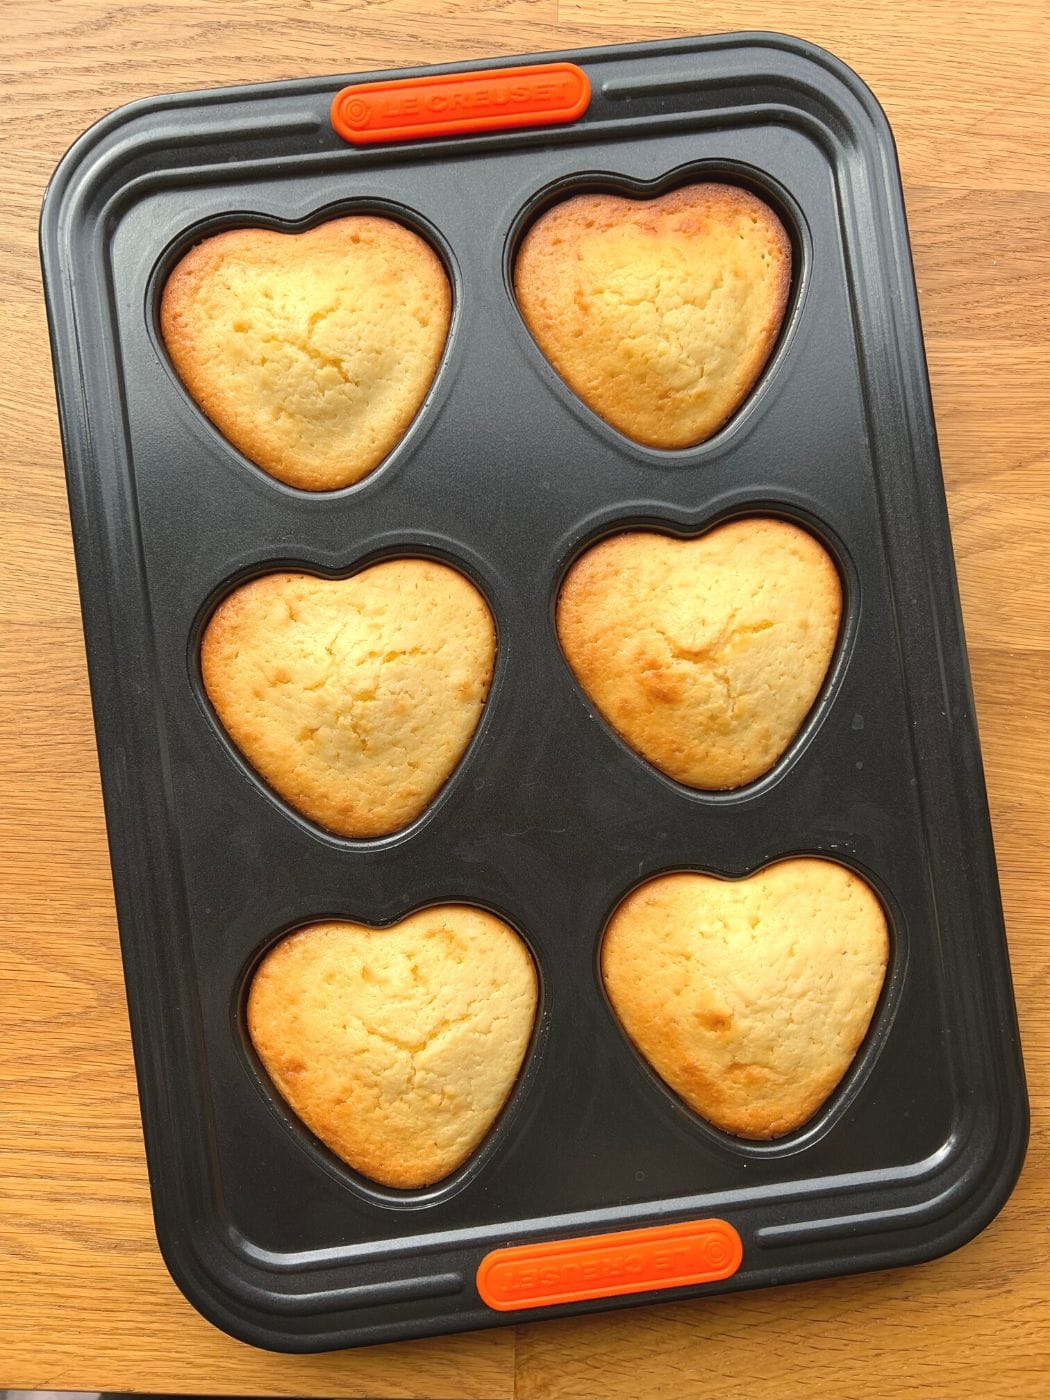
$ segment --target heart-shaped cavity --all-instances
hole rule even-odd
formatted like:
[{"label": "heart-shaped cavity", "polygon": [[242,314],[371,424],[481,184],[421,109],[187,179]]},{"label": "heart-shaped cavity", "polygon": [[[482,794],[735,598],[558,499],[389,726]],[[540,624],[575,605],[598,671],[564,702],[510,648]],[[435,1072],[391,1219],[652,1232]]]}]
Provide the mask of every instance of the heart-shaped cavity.
[{"label": "heart-shaped cavity", "polygon": [[583,402],[627,437],[654,448],[679,449],[702,443],[727,421],[750,392],[768,358],[783,322],[791,280],[792,244],[778,216],[761,199],[737,186],[709,182],[688,185],[649,201],[606,194],[581,194],[559,203],[538,218],[525,235],[516,260],[514,278],[517,300],[526,324],[555,369]]},{"label": "heart-shaped cavity", "polygon": [[566,659],[590,700],[624,740],[658,768],[682,784],[708,790],[736,788],[768,771],[791,743],[819,693],[834,652],[842,609],[842,589],[836,566],[823,546],[807,531],[779,519],[747,518],[732,521],[691,540],[648,531],[629,531],[606,539],[583,554],[566,576],[558,602],[557,629]]},{"label": "heart-shaped cavity", "polygon": [[304,573],[274,573],[252,580],[228,595],[214,611],[201,642],[204,687],[223,726],[246,759],[283,798],[305,815],[343,837],[380,837],[403,828],[422,812],[456,767],[477,727],[492,676],[496,644],[492,615],[478,590],[455,569],[431,560],[396,558],[344,579],[326,579]]},{"label": "heart-shaped cavity", "polygon": [[471,907],[438,905],[383,929],[347,922],[317,923],[285,937],[263,958],[252,980],[246,1014],[252,1043],[279,1093],[313,1133],[350,1166],[385,1186],[416,1188],[434,1183],[459,1167],[486,1136],[517,1080],[536,1018],[537,978],[531,956],[515,931],[494,916]]},{"label": "heart-shaped cavity", "polygon": [[620,904],[608,926],[601,951],[602,974],[609,999],[631,1041],[658,1074],[691,1108],[721,1129],[750,1139],[770,1139],[789,1133],[810,1119],[841,1081],[865,1035],[884,981],[889,949],[887,922],[879,899],[861,878],[836,863],[814,858],[784,860],[744,880],[730,881],[692,873],[664,875],[639,886]]},{"label": "heart-shaped cavity", "polygon": [[208,238],[183,257],[170,275],[162,299],[160,320],[163,339],[179,376],[201,409],[242,453],[278,480],[309,491],[333,490],[359,481],[386,457],[406,432],[434,379],[449,331],[452,292],[442,263],[425,239],[393,220],[370,214],[335,219],[302,233],[286,234],[263,228],[236,229]]}]

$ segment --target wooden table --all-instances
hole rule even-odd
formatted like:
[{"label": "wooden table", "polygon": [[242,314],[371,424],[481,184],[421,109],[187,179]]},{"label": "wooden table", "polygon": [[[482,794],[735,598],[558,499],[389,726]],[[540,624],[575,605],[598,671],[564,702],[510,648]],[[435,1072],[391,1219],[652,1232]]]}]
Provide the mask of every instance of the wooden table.
[{"label": "wooden table", "polygon": [[[1038,1396],[1050,1394],[1050,723],[1050,162],[1045,0],[1002,0],[992,7],[941,0],[796,0],[691,6],[672,0],[277,0],[37,1],[3,8],[5,103],[0,115],[6,171],[0,266],[6,369],[1,385],[4,678],[0,762],[5,779],[0,848],[5,870],[0,957],[0,1386],[396,1397],[770,1397]],[[169,90],[748,27],[785,30],[824,44],[858,69],[888,109],[901,154],[989,783],[1033,1111],[1032,1146],[1019,1187],[996,1223],[958,1255],[911,1270],[328,1356],[272,1356],[232,1341],[198,1317],[168,1279],[153,1237],[118,951],[37,257],[36,218],[45,183],[63,149],[91,122],[127,99]]]}]

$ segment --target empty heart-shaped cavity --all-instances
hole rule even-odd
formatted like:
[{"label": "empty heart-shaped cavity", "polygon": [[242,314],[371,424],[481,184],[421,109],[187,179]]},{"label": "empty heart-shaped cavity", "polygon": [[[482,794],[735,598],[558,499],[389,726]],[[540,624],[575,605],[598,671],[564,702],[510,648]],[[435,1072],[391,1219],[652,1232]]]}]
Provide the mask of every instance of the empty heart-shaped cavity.
[{"label": "empty heart-shaped cavity", "polygon": [[557,605],[557,632],[566,658],[584,692],[615,731],[635,750],[674,780],[701,790],[731,789],[750,782],[769,770],[787,749],[813,706],[833,657],[842,611],[842,589],[838,571],[826,549],[808,531],[781,519],[748,517],[725,523],[696,538],[680,538],[647,530],[629,531],[607,538],[585,552],[566,574]]},{"label": "empty heart-shaped cavity", "polygon": [[555,205],[532,223],[521,244],[513,271],[517,302],[528,328],[555,369],[585,404],[631,440],[660,449],[680,449],[702,443],[727,421],[749,394],[772,351],[784,317],[792,275],[791,241],[778,215],[753,193],[733,185],[707,182],[686,185],[653,199],[627,198],[607,193],[578,194]]},{"label": "empty heart-shaped cavity", "polygon": [[496,640],[493,618],[480,592],[459,571],[430,559],[404,558],[384,561],[347,578],[328,579],[305,573],[273,573],[251,580],[230,593],[213,612],[201,640],[201,677],[216,714],[237,748],[270,786],[301,813],[341,836],[361,838],[383,836],[405,827],[424,810],[458,764],[479,722],[494,667]]},{"label": "empty heart-shaped cavity", "polygon": [[290,934],[265,955],[252,979],[247,1004],[248,1031],[257,1055],[281,1096],[313,1133],[352,1168],[382,1185],[408,1189],[434,1184],[463,1164],[486,1136],[518,1079],[536,1017],[537,977],[530,953],[514,930],[494,916],[469,906],[432,906],[384,929],[348,922],[316,923]]},{"label": "empty heart-shaped cavity", "polygon": [[617,908],[607,928],[601,950],[601,971],[609,1000],[631,1042],[662,1079],[697,1113],[726,1132],[752,1139],[778,1138],[807,1123],[840,1083],[866,1033],[884,981],[889,949],[887,921],[880,901],[864,880],[837,863],[815,857],[779,861],[745,880],[730,881],[693,873],[666,874],[637,887]]},{"label": "empty heart-shaped cavity", "polygon": [[294,487],[321,492],[351,485],[372,471],[395,447],[417,414],[435,376],[451,323],[451,289],[441,259],[420,235],[389,218],[364,213],[333,220],[297,234],[257,227],[237,229],[211,236],[190,250],[176,265],[165,286],[160,313],[161,334],[178,375],[197,404],[233,445],[269,474]]}]

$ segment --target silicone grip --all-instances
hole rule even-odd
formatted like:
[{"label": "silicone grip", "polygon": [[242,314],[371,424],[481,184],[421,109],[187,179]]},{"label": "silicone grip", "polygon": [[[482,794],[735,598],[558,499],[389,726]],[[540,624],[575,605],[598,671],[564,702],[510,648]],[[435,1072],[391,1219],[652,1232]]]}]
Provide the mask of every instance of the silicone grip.
[{"label": "silicone grip", "polygon": [[346,141],[357,144],[403,141],[570,122],[582,115],[590,101],[590,82],[582,69],[568,62],[352,84],[339,92],[332,103],[331,118],[334,129]]},{"label": "silicone grip", "polygon": [[727,1278],[739,1269],[743,1253],[741,1239],[730,1223],[716,1218],[495,1250],[483,1259],[477,1273],[477,1289],[484,1303],[494,1310],[511,1311],[589,1299],[675,1288]]}]

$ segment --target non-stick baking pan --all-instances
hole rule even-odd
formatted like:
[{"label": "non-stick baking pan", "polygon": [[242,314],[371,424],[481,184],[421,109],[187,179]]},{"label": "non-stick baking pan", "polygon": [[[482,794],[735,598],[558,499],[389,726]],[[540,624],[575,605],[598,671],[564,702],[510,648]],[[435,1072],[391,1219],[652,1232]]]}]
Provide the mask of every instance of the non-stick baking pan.
[{"label": "non-stick baking pan", "polygon": [[[996,1214],[1017,1176],[1027,1136],[1026,1100],[990,829],[897,163],[888,123],[867,88],[839,61],[801,40],[755,33],[600,49],[478,65],[335,77],[153,98],[122,108],[85,133],[57,168],[43,207],[41,241],[100,761],[157,1233],[172,1275],[200,1311],[236,1336],[276,1350],[318,1350],[859,1271],[927,1259],[962,1245]],[[447,559],[478,584],[496,616],[499,657],[488,706],[465,760],[427,813],[398,835],[360,842],[331,836],[285,806],[237,756],[205,700],[196,649],[211,607],[237,581],[279,566],[343,576],[387,555]],[[253,1058],[243,1025],[244,984],[261,952],[283,932],[324,915],[381,924],[438,901],[490,908],[523,933],[541,972],[541,1011],[521,1081],[487,1141],[466,1165],[433,1189],[384,1190],[351,1171],[291,1117]],[[774,1143],[746,1142],[716,1130],[683,1106],[631,1049],[602,992],[597,950],[610,911],[641,879],[668,870],[701,870],[734,879],[797,852],[827,856],[860,872],[882,897],[892,929],[891,965],[871,1029],[845,1081],[809,1125]],[[382,210],[424,233],[447,264],[455,309],[445,359],[418,420],[381,468],[349,489],[315,496],[277,483],[240,455],[195,408],[173,371],[157,329],[165,274],[195,240],[229,226],[301,229],[339,213]],[[613,529],[645,524],[684,535],[756,511],[800,522],[831,550],[845,583],[846,619],[830,677],[800,736],[768,776],[733,793],[697,793],[660,776],[597,719],[560,654],[552,617],[561,578],[585,545]],[[709,176],[750,187],[778,210],[794,240],[794,286],[781,339],[756,389],[724,429],[695,449],[665,453],[628,442],[572,396],[533,342],[514,303],[510,269],[521,230],[556,197],[596,188],[643,198]],[[423,131],[394,126],[357,145],[332,128],[332,99],[351,84],[443,76],[471,96]],[[563,98],[526,74],[517,109],[495,103],[504,69],[571,62],[590,85],[566,91],[558,125],[524,125]],[[369,125],[376,109],[344,96],[343,119]]]}]

